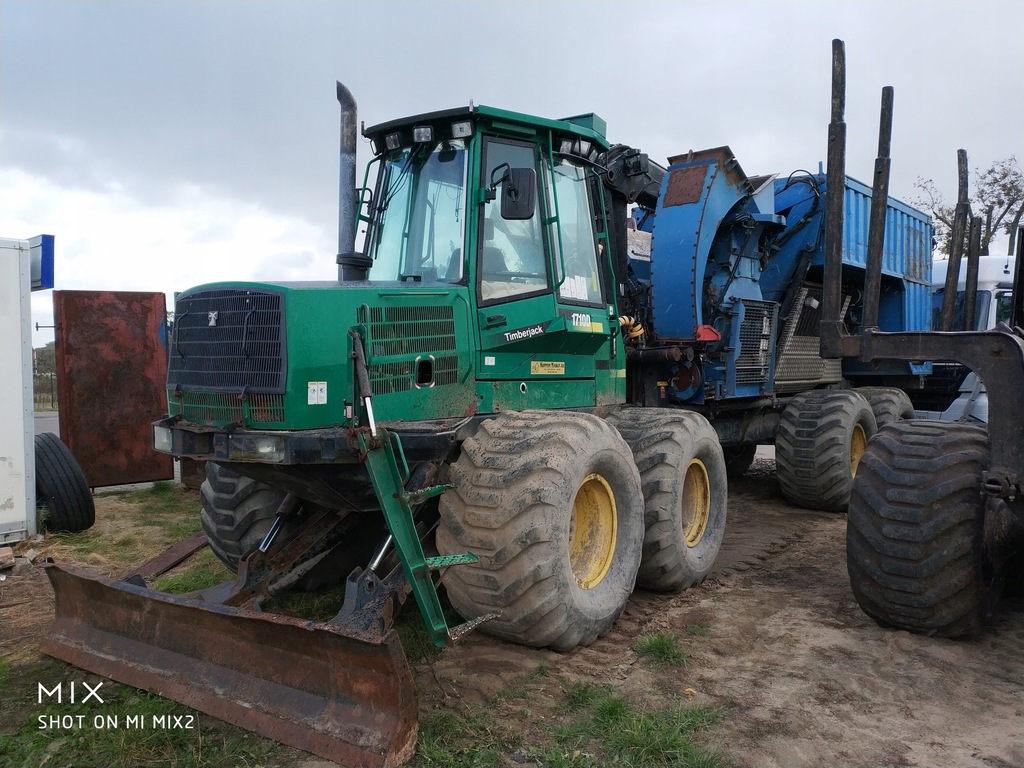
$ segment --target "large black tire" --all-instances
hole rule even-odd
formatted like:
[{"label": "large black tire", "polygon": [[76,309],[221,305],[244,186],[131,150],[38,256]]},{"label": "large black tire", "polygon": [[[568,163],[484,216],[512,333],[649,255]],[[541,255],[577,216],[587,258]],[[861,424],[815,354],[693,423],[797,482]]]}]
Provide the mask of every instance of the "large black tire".
[{"label": "large black tire", "polygon": [[889,424],[876,435],[862,458],[849,508],[847,530],[847,565],[854,594],[863,611],[882,624],[925,634],[953,637],[977,634],[985,611],[992,605],[995,581],[986,562],[983,535],[986,505],[980,491],[982,475],[990,460],[986,428],[962,423],[911,420]]},{"label": "large black tire", "polygon": [[223,563],[233,571],[237,571],[242,556],[259,545],[270,529],[285,493],[212,462],[206,462],[207,478],[201,486],[201,523],[212,550]]},{"label": "large black tire", "polygon": [[876,421],[869,404],[861,395],[849,390],[815,390],[795,396],[782,414],[776,436],[776,469],[782,492],[787,499],[798,506],[825,511],[842,512],[846,510],[860,459],[868,442],[876,431]]},{"label": "large black tire", "polygon": [[613,414],[609,420],[619,431],[630,447],[641,476],[645,507],[645,535],[642,560],[637,579],[638,586],[657,591],[679,591],[701,583],[712,569],[725,535],[728,485],[725,458],[715,430],[703,415],[678,410],[626,408]]},{"label": "large black tire", "polygon": [[733,479],[741,477],[749,470],[754,460],[757,448],[757,444],[747,444],[743,445],[723,447],[723,452],[726,472],[729,479]]},{"label": "large black tire", "polygon": [[877,428],[880,429],[887,424],[903,420],[914,418],[914,407],[907,394],[902,389],[887,387],[859,387],[855,391],[867,400],[875,417]]},{"label": "large black tire", "polygon": [[470,551],[479,556],[479,563],[452,567],[445,578],[452,606],[467,619],[498,611],[500,616],[481,625],[481,630],[518,643],[564,651],[592,643],[609,630],[622,611],[634,587],[643,543],[643,499],[639,475],[628,446],[613,427],[592,414],[529,411],[503,414],[483,423],[475,436],[465,441],[459,459],[450,467],[450,480],[455,486],[441,497],[437,545],[442,555]]},{"label": "large black tire", "polygon": [[60,532],[80,532],[89,528],[95,523],[95,507],[90,487],[80,466],[67,446],[53,433],[35,435],[36,507],[43,506],[47,511],[44,524],[47,529]]}]

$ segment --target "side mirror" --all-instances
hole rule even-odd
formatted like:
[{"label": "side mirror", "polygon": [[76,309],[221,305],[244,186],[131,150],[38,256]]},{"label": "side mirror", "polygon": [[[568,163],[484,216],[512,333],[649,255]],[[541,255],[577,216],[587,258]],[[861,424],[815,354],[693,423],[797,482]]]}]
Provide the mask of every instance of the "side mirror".
[{"label": "side mirror", "polygon": [[490,185],[486,192],[485,200],[489,202],[495,199],[498,185],[501,184],[501,217],[506,220],[527,220],[533,217],[536,203],[536,187],[537,183],[536,172],[533,168],[513,168],[506,162],[492,169]]},{"label": "side mirror", "polygon": [[511,168],[502,183],[501,196],[501,215],[504,220],[527,220],[532,218],[535,210],[537,182],[536,171],[532,168]]}]

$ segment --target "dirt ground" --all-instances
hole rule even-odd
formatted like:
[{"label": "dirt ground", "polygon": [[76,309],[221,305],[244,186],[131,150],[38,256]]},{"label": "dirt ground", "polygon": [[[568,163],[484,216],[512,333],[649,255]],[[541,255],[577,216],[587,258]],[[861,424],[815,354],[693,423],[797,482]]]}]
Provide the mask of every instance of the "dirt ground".
[{"label": "dirt ground", "polygon": [[[528,741],[565,698],[558,681],[577,680],[613,685],[642,706],[676,696],[726,709],[726,714],[707,739],[738,766],[754,768],[813,766],[919,766],[931,768],[1024,768],[1024,604],[1005,604],[979,640],[959,643],[882,629],[860,611],[851,594],[845,568],[845,516],[809,512],[791,507],[780,497],[772,463],[758,461],[749,475],[731,486],[728,527],[724,548],[712,577],[700,587],[674,597],[637,592],[612,632],[592,646],[566,655],[509,645],[477,632],[417,670],[421,712],[469,707],[500,699],[503,692],[532,678],[527,709],[520,702],[498,710]],[[52,597],[40,568],[0,583],[0,652],[11,662],[35,652],[52,615]],[[631,650],[638,636],[653,632],[674,633],[682,639],[691,659],[684,669],[654,671]],[[307,768],[324,762],[298,759]],[[533,673],[545,666],[544,680]]]},{"label": "dirt ground", "polygon": [[[724,547],[712,577],[701,587],[674,597],[638,592],[610,634],[592,646],[564,655],[503,644],[477,632],[418,675],[422,710],[490,699],[543,664],[556,676],[614,685],[639,702],[696,692],[692,701],[727,707],[728,714],[712,731],[710,741],[738,765],[753,768],[812,766],[919,766],[931,768],[1024,768],[1024,605],[1003,605],[996,620],[976,642],[956,642],[882,629],[859,610],[850,590],[845,563],[845,516],[801,511],[782,500],[771,464],[759,461],[747,476],[730,487],[729,519]],[[652,672],[631,649],[638,635],[652,632],[673,632],[683,639],[692,659],[683,670]],[[531,688],[530,717],[536,722],[557,707],[561,690],[553,684],[548,692]]]}]

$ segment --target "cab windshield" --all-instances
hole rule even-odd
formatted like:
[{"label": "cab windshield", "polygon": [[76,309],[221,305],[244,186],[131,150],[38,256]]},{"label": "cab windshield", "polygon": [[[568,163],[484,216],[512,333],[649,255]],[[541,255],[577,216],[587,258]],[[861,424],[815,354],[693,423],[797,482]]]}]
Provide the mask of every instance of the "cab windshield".
[{"label": "cab windshield", "polygon": [[[992,302],[992,293],[988,291],[978,290],[976,301],[975,323],[969,330],[982,330],[989,327],[989,308]],[[954,304],[953,330],[964,329],[965,300],[966,296],[964,291],[958,291]],[[943,289],[938,289],[932,295],[932,329],[937,330],[941,328],[941,316],[944,293]]]},{"label": "cab windshield", "polygon": [[465,230],[467,152],[463,140],[448,140],[431,145],[423,144],[391,152],[385,163],[375,201],[379,219],[370,234],[369,254],[374,260],[369,276],[371,280],[456,283],[463,279],[464,261],[462,254]]}]

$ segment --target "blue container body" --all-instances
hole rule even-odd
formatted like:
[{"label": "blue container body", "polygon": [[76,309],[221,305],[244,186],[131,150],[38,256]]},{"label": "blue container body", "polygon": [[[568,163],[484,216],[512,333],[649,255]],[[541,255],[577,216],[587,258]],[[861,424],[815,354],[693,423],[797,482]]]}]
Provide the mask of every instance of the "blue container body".
[{"label": "blue container body", "polygon": [[[931,330],[931,276],[933,225],[929,215],[890,197],[887,206],[882,270],[883,284],[879,308],[879,329],[885,331]],[[786,267],[795,263],[803,252],[810,254],[810,267],[824,268],[823,226],[826,177],[820,174],[815,177],[821,197],[818,201],[809,183],[790,183],[785,179],[776,179],[776,210],[785,214],[788,227],[794,227],[810,213],[809,219],[780,248],[774,262],[762,275],[762,291],[777,301],[788,287],[785,277]],[[871,187],[847,176],[845,194],[845,210],[843,236],[843,264],[861,270],[865,270],[871,199]]]}]

